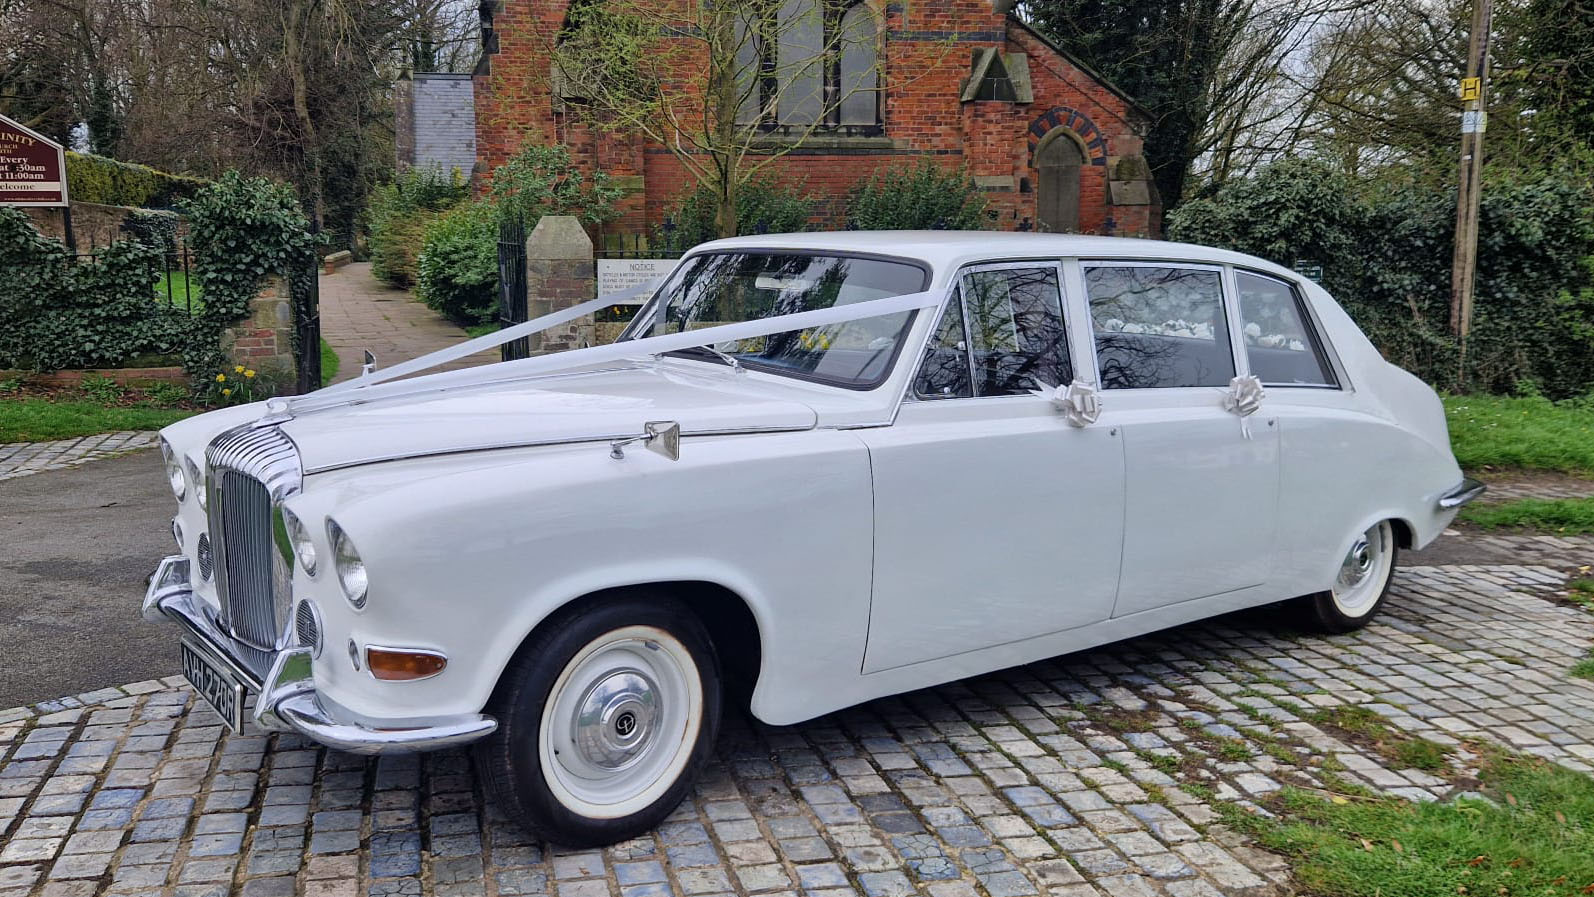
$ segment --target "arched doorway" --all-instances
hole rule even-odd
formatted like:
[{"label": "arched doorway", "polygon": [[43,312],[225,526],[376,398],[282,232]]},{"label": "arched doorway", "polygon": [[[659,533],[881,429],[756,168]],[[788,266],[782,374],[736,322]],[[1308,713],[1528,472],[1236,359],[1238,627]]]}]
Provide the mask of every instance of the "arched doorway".
[{"label": "arched doorway", "polygon": [[1080,176],[1084,158],[1080,147],[1065,128],[1055,128],[1042,139],[1035,152],[1035,164],[1038,171],[1037,194],[1038,229],[1045,232],[1077,232],[1079,228],[1080,194]]}]

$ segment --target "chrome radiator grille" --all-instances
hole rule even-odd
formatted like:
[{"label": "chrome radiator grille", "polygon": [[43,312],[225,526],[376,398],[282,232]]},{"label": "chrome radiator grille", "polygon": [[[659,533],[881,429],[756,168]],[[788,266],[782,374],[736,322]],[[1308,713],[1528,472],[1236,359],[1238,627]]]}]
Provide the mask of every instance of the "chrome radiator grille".
[{"label": "chrome radiator grille", "polygon": [[290,595],[288,566],[275,546],[273,504],[298,491],[302,477],[297,448],[277,427],[258,427],[252,424],[230,430],[217,437],[207,449],[209,527],[215,560],[217,593],[221,606],[221,621],[227,631],[244,644],[267,652],[276,649],[288,619]]}]

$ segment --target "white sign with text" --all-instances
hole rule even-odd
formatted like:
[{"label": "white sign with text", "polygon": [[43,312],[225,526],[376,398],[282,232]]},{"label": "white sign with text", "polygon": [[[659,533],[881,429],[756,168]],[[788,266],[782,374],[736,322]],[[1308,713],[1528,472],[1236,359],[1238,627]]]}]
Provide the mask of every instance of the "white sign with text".
[{"label": "white sign with text", "polygon": [[[598,259],[597,264],[597,293],[599,297],[644,286],[669,274],[677,263],[677,259]],[[648,297],[644,295],[635,297],[627,304],[642,304]]]}]

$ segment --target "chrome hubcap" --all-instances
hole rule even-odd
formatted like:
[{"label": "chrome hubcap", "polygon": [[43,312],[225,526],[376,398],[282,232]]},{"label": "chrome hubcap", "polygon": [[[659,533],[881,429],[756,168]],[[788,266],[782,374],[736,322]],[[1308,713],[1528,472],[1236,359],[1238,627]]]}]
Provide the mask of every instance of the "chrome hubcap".
[{"label": "chrome hubcap", "polygon": [[659,628],[639,625],[622,627],[593,640],[571,659],[551,688],[543,710],[538,749],[546,784],[564,806],[589,818],[620,818],[646,807],[668,789],[687,766],[702,721],[703,688],[693,654],[674,636]]},{"label": "chrome hubcap", "polygon": [[1373,551],[1365,535],[1356,540],[1343,561],[1339,578],[1341,585],[1345,587],[1353,587],[1361,583],[1372,570],[1374,563]]},{"label": "chrome hubcap", "polygon": [[574,743],[584,759],[596,767],[609,770],[619,770],[637,759],[647,748],[660,712],[658,690],[654,682],[639,671],[625,670],[612,673],[594,684],[581,700],[573,721]]}]

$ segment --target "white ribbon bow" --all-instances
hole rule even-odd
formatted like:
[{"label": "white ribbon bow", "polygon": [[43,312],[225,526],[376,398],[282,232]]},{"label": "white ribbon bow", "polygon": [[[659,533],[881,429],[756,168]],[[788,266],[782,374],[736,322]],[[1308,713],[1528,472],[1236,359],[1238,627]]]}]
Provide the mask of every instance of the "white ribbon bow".
[{"label": "white ribbon bow", "polygon": [[1048,399],[1064,415],[1066,422],[1075,427],[1084,427],[1096,421],[1100,414],[1100,400],[1098,391],[1090,383],[1077,379],[1066,385],[1052,386],[1035,377],[1034,382],[1041,388],[1031,391],[1035,395]]},{"label": "white ribbon bow", "polygon": [[1244,439],[1252,439],[1247,418],[1258,411],[1265,396],[1265,391],[1260,380],[1254,376],[1236,377],[1231,379],[1222,403],[1226,410],[1239,416]]}]

